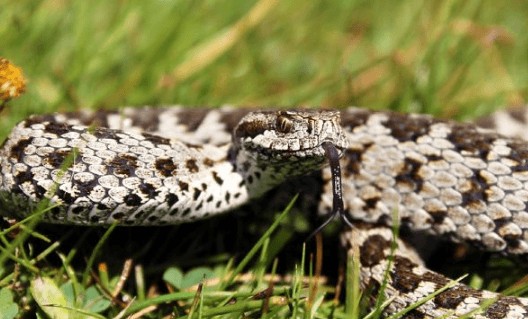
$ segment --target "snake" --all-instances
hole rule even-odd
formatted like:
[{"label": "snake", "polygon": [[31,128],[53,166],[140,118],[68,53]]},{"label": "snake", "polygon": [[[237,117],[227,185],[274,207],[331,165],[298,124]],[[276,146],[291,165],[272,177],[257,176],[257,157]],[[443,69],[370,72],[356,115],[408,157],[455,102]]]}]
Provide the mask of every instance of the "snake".
[{"label": "snake", "polygon": [[[50,207],[42,217],[44,222],[93,226],[116,224],[127,226],[166,225],[190,222],[228,212],[266,194],[271,190],[292,179],[316,172],[321,173],[317,212],[322,215],[335,214],[336,200],[342,203],[340,214],[351,229],[343,232],[342,241],[349,251],[360,251],[361,284],[364,288],[373,286],[393,302],[383,310],[387,317],[420,300],[451,281],[442,275],[427,269],[408,243],[393,239],[392,225],[470,244],[489,252],[517,256],[528,255],[528,134],[523,129],[527,121],[525,109],[502,111],[475,124],[441,119],[421,114],[403,114],[390,111],[374,111],[353,107],[337,110],[261,110],[234,108],[189,108],[176,106],[170,107],[125,108],[118,111],[84,111],[32,116],[16,125],[0,147],[0,206],[5,217],[21,219],[27,217],[45,200]],[[404,318],[456,318],[469,312],[476,318],[528,318],[528,299],[505,296],[458,283],[408,312]],[[329,145],[333,157],[338,164],[328,167]]]}]

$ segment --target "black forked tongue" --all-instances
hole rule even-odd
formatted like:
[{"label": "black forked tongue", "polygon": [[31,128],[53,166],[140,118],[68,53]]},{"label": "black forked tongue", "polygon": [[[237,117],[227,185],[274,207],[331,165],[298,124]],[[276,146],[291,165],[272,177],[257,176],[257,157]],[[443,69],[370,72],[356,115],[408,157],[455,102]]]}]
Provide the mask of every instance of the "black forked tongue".
[{"label": "black forked tongue", "polygon": [[341,177],[341,169],[339,159],[339,155],[335,145],[329,142],[323,142],[322,146],[328,159],[330,165],[332,182],[333,204],[332,211],[328,219],[327,219],[309,235],[306,241],[308,241],[327,226],[332,220],[339,216],[343,222],[352,228],[353,224],[346,215],[344,211]]}]

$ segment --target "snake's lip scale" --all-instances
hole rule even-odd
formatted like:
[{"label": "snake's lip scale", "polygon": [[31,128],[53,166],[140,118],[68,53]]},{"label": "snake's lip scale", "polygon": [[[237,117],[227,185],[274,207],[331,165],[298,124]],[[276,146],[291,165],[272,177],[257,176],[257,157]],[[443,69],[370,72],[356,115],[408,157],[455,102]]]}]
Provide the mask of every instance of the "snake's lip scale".
[{"label": "snake's lip scale", "polygon": [[[314,148],[313,154],[309,154],[312,156],[300,155],[299,156],[298,151],[292,151],[286,150],[279,153],[272,153],[265,149],[260,147],[252,148],[247,148],[260,153],[258,156],[255,156],[256,160],[258,158],[269,160],[275,160],[291,162],[296,162],[310,160],[310,158],[313,157],[311,160],[318,162],[322,162],[326,160],[323,147],[320,145],[324,144],[322,142],[315,150]],[[345,148],[337,146],[336,147],[341,157],[345,153]]]},{"label": "snake's lip scale", "polygon": [[[493,119],[480,123],[494,123],[500,131],[484,130],[474,125],[441,120],[424,115],[381,112],[350,108],[339,111],[272,111],[261,113],[235,109],[190,109],[174,108],[123,109],[122,113],[104,112],[36,116],[18,124],[0,148],[0,206],[3,212],[19,218],[27,217],[38,200],[47,197],[57,206],[44,216],[46,222],[92,225],[119,223],[123,225],[156,225],[189,222],[233,210],[294,176],[306,174],[314,170],[321,172],[322,181],[318,212],[331,212],[334,196],[330,169],[311,162],[268,161],[265,166],[255,162],[254,151],[263,153],[262,149],[243,148],[239,141],[262,142],[280,153],[286,149],[284,142],[275,138],[316,136],[344,149],[340,162],[344,211],[350,219],[376,225],[366,229],[354,226],[355,235],[344,238],[347,245],[363,251],[361,268],[363,284],[378,281],[386,266],[386,240],[395,211],[405,227],[475,244],[486,250],[514,255],[528,255],[528,142],[515,137],[507,137],[508,131],[501,129],[515,129],[527,122],[519,111],[498,113]],[[528,300],[521,298],[506,297],[483,291],[475,291],[466,286],[456,286],[414,310],[418,317],[443,316],[453,318],[476,307],[488,297],[497,298],[497,302],[474,318],[484,319],[528,317]],[[426,269],[400,243],[386,293],[396,301],[386,310],[386,314],[399,311],[447,280]],[[317,158],[323,154],[315,144],[309,153]],[[528,138],[528,129],[515,131],[520,137]]]}]

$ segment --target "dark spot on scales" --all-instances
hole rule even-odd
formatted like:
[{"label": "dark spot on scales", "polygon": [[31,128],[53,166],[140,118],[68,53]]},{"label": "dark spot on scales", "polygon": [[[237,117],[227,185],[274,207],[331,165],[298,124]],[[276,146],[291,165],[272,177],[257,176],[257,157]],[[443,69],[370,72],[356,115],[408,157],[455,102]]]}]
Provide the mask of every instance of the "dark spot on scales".
[{"label": "dark spot on scales", "polygon": [[19,185],[24,183],[25,182],[32,182],[34,177],[33,173],[28,169],[24,171],[17,172],[15,176],[14,176],[16,184],[18,184]]},{"label": "dark spot on scales", "polygon": [[181,190],[184,191],[188,191],[189,189],[189,184],[181,181],[179,181],[178,184]]},{"label": "dark spot on scales", "polygon": [[28,128],[35,124],[41,124],[47,122],[56,122],[54,115],[46,114],[44,115],[35,115],[31,116],[27,119],[24,122],[24,127]]},{"label": "dark spot on scales", "polygon": [[450,134],[446,137],[455,147],[455,149],[461,152],[467,152],[478,156],[485,159],[490,151],[493,143],[498,137],[498,135],[491,133],[479,132],[476,130],[476,126],[470,124],[458,123],[453,123]]},{"label": "dark spot on scales", "polygon": [[196,201],[199,197],[201,193],[201,190],[197,188],[192,189],[194,190],[193,195],[193,200],[195,200]]},{"label": "dark spot on scales", "polygon": [[153,185],[149,183],[143,183],[138,186],[139,190],[149,198],[153,198],[159,194],[159,190],[158,192]]},{"label": "dark spot on scales", "polygon": [[510,154],[506,157],[517,162],[518,163],[511,168],[513,172],[521,172],[528,171],[528,145],[523,141],[513,140],[506,144],[511,150]]},{"label": "dark spot on scales", "polygon": [[[16,185],[21,185],[24,183],[28,182],[35,186],[34,176],[32,172],[28,169],[29,170],[18,172],[14,176],[14,178]],[[17,187],[13,189],[13,192],[18,193],[22,193],[20,187],[14,186]]]},{"label": "dark spot on scales", "polygon": [[[246,171],[250,171],[251,165],[249,161],[243,161],[241,164],[241,166],[242,170],[248,172]],[[272,179],[276,178],[273,176],[271,176]]]},{"label": "dark spot on scales", "polygon": [[72,197],[71,193],[65,191],[59,188],[56,192],[56,195],[61,199],[67,204],[71,204],[73,203],[75,199]]},{"label": "dark spot on scales", "polygon": [[401,169],[397,176],[395,176],[396,183],[402,183],[407,185],[414,189],[415,192],[421,192],[423,185],[423,181],[422,177],[418,174],[420,169],[423,164],[420,162],[410,158],[404,158],[404,165]]},{"label": "dark spot on scales", "polygon": [[377,224],[386,225],[391,225],[392,223],[392,217],[389,215],[380,215],[376,222]]},{"label": "dark spot on scales", "polygon": [[141,135],[145,137],[145,140],[149,141],[156,145],[170,145],[170,140],[166,138],[156,135],[152,134],[144,133]]},{"label": "dark spot on scales", "polygon": [[16,144],[12,146],[10,152],[8,153],[12,156],[10,157],[16,160],[16,161],[21,162],[25,155],[25,147],[31,144],[31,139],[20,139]]},{"label": "dark spot on scales", "polygon": [[80,195],[79,194],[80,197],[85,196],[87,196],[93,189],[98,184],[97,179],[92,179],[87,181],[83,181],[75,180],[75,182],[74,182],[76,186],[79,191]]},{"label": "dark spot on scales", "polygon": [[124,218],[126,215],[122,212],[117,212],[119,213],[114,213],[112,216],[112,218],[116,220],[120,220]]},{"label": "dark spot on scales", "polygon": [[361,265],[368,267],[378,264],[381,261],[385,259],[384,248],[390,245],[390,241],[385,240],[382,236],[376,235],[369,237],[363,244],[360,248],[360,253]]},{"label": "dark spot on scales", "polygon": [[408,259],[400,256],[394,256],[394,268],[391,274],[394,287],[403,293],[407,293],[416,289],[422,281],[434,283],[435,285],[434,289],[438,289],[448,284],[450,280],[441,275],[428,271],[420,275],[415,274],[413,270],[417,265]]},{"label": "dark spot on scales", "polygon": [[116,133],[120,131],[113,130],[106,128],[98,127],[92,130],[90,129],[88,129],[88,131],[92,131],[94,136],[100,139],[108,139],[119,140],[119,138]]},{"label": "dark spot on scales", "polygon": [[462,205],[465,206],[476,205],[480,205],[483,201],[487,201],[487,197],[486,190],[488,187],[487,183],[485,179],[481,177],[479,170],[473,170],[473,176],[469,180],[469,189],[462,193]]},{"label": "dark spot on scales", "polygon": [[180,217],[184,217],[188,215],[190,215],[188,214],[192,211],[190,210],[192,209],[188,208],[186,209],[181,213]]},{"label": "dark spot on scales", "polygon": [[364,151],[360,150],[346,149],[344,153],[344,158],[346,162],[345,167],[343,174],[347,177],[351,175],[357,175],[360,173],[360,169],[361,157]]},{"label": "dark spot on scales", "polygon": [[440,210],[436,211],[428,211],[428,212],[432,218],[434,223],[437,224],[442,224],[447,216],[447,211],[443,210]]},{"label": "dark spot on scales", "polygon": [[430,161],[428,162],[433,162],[443,160],[443,157],[438,155],[425,155],[425,157]]},{"label": "dark spot on scales", "polygon": [[426,281],[435,283],[437,287],[437,289],[444,286],[448,284],[452,281],[444,276],[430,271],[426,271],[422,276],[423,280]]},{"label": "dark spot on scales", "polygon": [[170,207],[174,205],[179,199],[177,195],[172,193],[169,193],[166,197],[166,201],[168,206]]},{"label": "dark spot on scales", "polygon": [[70,155],[72,154],[71,150],[57,150],[54,152],[52,152],[46,155],[44,159],[44,162],[54,168],[60,168],[63,164],[67,158],[68,156],[72,156],[75,160],[75,162],[79,162],[80,160],[79,154],[75,155]]},{"label": "dark spot on scales", "polygon": [[129,194],[124,197],[124,201],[127,206],[139,206],[142,202],[141,197],[140,197],[136,194],[131,194],[133,193]]},{"label": "dark spot on scales", "polygon": [[478,299],[480,295],[479,293],[470,288],[465,286],[460,285],[445,291],[438,295],[433,299],[436,304],[441,307],[448,309],[454,309],[465,299],[469,297],[475,297]]},{"label": "dark spot on scales", "polygon": [[217,173],[213,171],[212,174],[213,178],[216,182],[217,184],[222,185],[223,183],[223,179],[219,177]]},{"label": "dark spot on scales", "polygon": [[394,256],[394,267],[391,276],[393,280],[392,284],[396,289],[402,293],[408,293],[415,290],[419,285],[422,281],[421,277],[420,277],[412,272],[412,269],[416,267],[416,264],[405,258]]},{"label": "dark spot on scales", "polygon": [[35,193],[38,199],[39,198],[44,198],[44,194],[45,194],[47,190],[43,187],[34,182]]},{"label": "dark spot on scales", "polygon": [[486,318],[497,319],[501,319],[508,318],[507,316],[511,309],[513,304],[521,307],[525,307],[514,297],[505,296],[503,297],[499,297],[499,299],[491,305],[485,310],[484,314]]},{"label": "dark spot on scales", "polygon": [[152,215],[148,217],[147,220],[150,223],[152,223],[159,219],[159,217],[157,216]]},{"label": "dark spot on scales", "polygon": [[133,176],[135,173],[135,169],[138,167],[137,162],[137,157],[129,154],[117,154],[112,160],[108,162],[109,168],[110,171],[120,175]]},{"label": "dark spot on scales", "polygon": [[199,171],[199,167],[198,167],[195,159],[188,159],[185,164],[187,169],[192,173],[195,173]]},{"label": "dark spot on scales", "polygon": [[138,221],[143,218],[143,216],[147,215],[149,212],[146,210],[140,210],[132,216],[132,220]]},{"label": "dark spot on scales", "polygon": [[387,119],[384,124],[391,130],[391,135],[399,141],[401,142],[412,141],[416,141],[420,137],[424,135],[428,134],[430,126],[439,121],[427,116],[419,116],[415,117],[404,114],[390,112]]},{"label": "dark spot on scales", "polygon": [[55,134],[59,136],[63,134],[67,133],[71,131],[71,126],[68,125],[64,123],[52,122],[48,122],[50,123],[45,124],[44,132]]},{"label": "dark spot on scales", "polygon": [[205,166],[212,167],[214,165],[214,161],[213,160],[209,158],[205,158],[203,161],[203,163]]},{"label": "dark spot on scales", "polygon": [[375,209],[377,204],[380,200],[380,198],[378,197],[373,197],[364,200],[365,204],[363,207],[363,209],[369,211],[367,210]]},{"label": "dark spot on scales", "polygon": [[172,173],[177,167],[174,163],[172,159],[168,158],[160,158],[155,161],[155,167],[161,174],[162,175],[166,177],[172,176]]},{"label": "dark spot on scales", "polygon": [[[506,241],[507,242],[507,246],[511,249],[514,249],[519,248],[519,247],[523,241],[523,240],[520,235],[507,235],[503,237]],[[517,238],[514,237],[519,237]]]},{"label": "dark spot on scales", "polygon": [[72,213],[78,215],[82,213],[84,210],[85,212],[86,207],[81,206],[77,206],[72,209]]}]

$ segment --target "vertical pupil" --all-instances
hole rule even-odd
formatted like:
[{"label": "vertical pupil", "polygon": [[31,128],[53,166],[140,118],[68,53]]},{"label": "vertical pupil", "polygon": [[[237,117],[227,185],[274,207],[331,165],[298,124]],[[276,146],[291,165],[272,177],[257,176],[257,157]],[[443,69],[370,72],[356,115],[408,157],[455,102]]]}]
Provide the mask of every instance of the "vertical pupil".
[{"label": "vertical pupil", "polygon": [[286,118],[282,116],[281,116],[277,118],[277,124],[279,131],[285,133],[289,132],[291,128],[290,121]]}]

